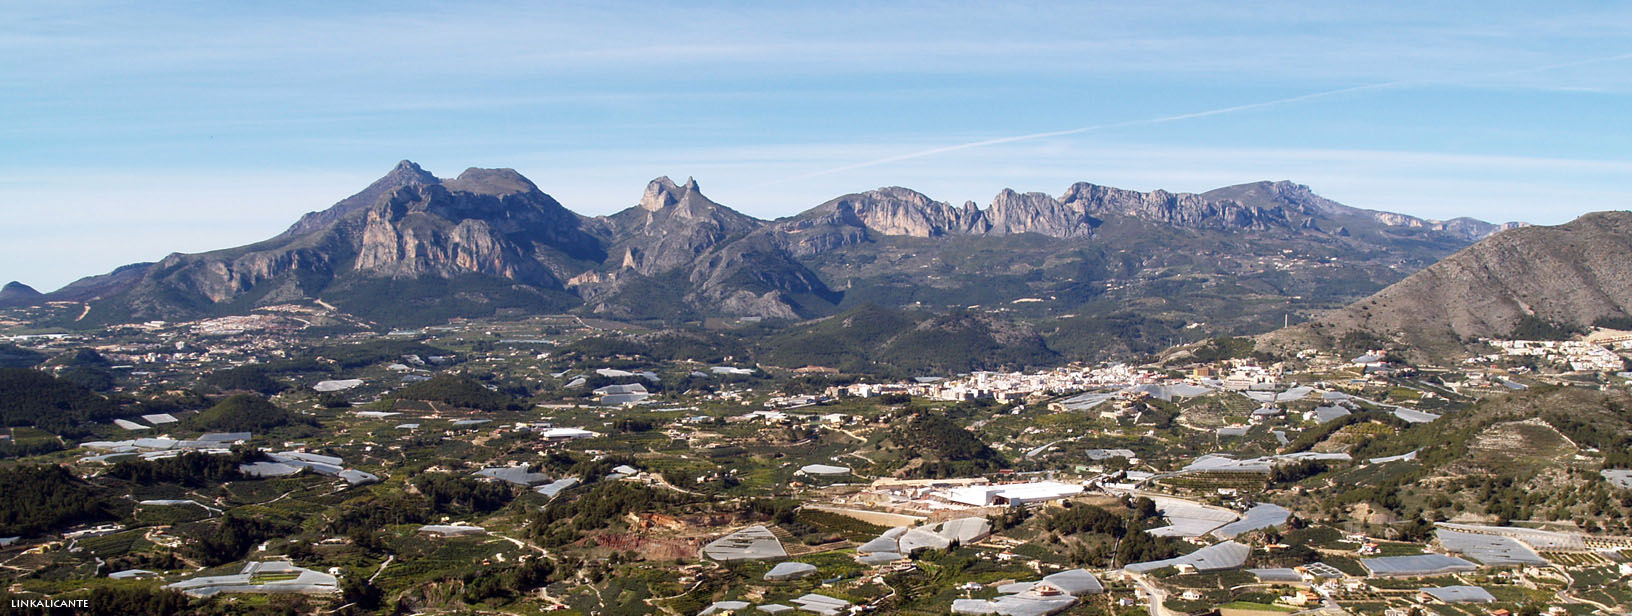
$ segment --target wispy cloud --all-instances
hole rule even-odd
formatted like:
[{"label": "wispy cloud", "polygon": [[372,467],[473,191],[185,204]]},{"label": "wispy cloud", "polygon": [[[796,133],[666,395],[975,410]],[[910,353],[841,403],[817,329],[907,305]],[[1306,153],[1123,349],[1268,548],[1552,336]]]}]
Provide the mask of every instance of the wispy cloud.
[{"label": "wispy cloud", "polygon": [[[964,150],[1019,142],[1070,136],[1102,130],[1154,125],[1226,115],[1240,112],[1281,106],[1355,93],[1403,87],[1433,85],[1429,82],[1400,80],[1340,88],[1264,101],[1229,106],[1187,113],[1167,115],[1141,119],[1107,123],[1067,129],[1001,137],[937,147],[857,162],[764,182],[759,186],[766,186],[830,175],[858,169],[877,166]],[[1558,69],[1624,61],[1632,58],[1632,52],[1606,56],[1496,72],[1476,77],[1493,77],[1542,73]]]},{"label": "wispy cloud", "polygon": [[[368,7],[361,5],[314,5],[298,11],[246,6],[137,4],[94,10],[48,3],[13,10],[13,22],[0,25],[0,50],[35,60],[43,75],[64,70],[101,77],[186,71],[231,80],[299,67],[301,78],[412,74],[438,79],[511,78],[620,70],[702,77],[723,67],[829,74],[862,71],[958,71],[985,70],[1098,73],[1166,71],[1187,74],[1221,71],[1264,76],[1314,76],[1362,81],[1433,77],[1515,63],[1535,64],[1557,56],[1545,45],[1549,36],[1610,40],[1627,35],[1625,8],[1603,7],[1595,14],[1566,19],[1553,10],[1528,13],[1394,7],[1384,11],[1300,10],[1293,5],[1220,7],[1197,3],[1067,5],[1011,3],[972,5],[913,3],[851,7],[778,5],[613,3],[605,5],[502,3],[449,6]],[[7,72],[29,73],[27,64]]]},{"label": "wispy cloud", "polygon": [[1076,135],[1101,130],[1153,125],[1221,115],[1294,103],[1362,91],[1396,87],[1404,82],[1385,83],[1342,88],[1297,96],[1188,113],[1162,116],[1137,120],[1107,123],[1075,128],[995,138],[938,147],[864,161],[763,182],[758,186],[768,186],[793,181],[825,176],[848,171],[965,150],[1004,144]]}]

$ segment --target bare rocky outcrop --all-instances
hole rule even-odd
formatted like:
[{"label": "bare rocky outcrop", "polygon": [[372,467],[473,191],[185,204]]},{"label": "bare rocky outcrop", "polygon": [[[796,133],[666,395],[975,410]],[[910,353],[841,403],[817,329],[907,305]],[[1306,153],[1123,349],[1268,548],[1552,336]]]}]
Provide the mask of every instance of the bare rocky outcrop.
[{"label": "bare rocky outcrop", "polygon": [[1004,189],[994,198],[992,203],[987,209],[980,211],[979,219],[970,230],[971,232],[1001,235],[1032,233],[1052,237],[1082,237],[1091,235],[1095,222],[1082,212],[1064,205],[1047,194],[1037,192],[1019,193],[1010,189]]},{"label": "bare rocky outcrop", "polygon": [[1253,229],[1286,228],[1292,226],[1284,207],[1247,204],[1231,199],[1216,199],[1192,193],[1171,193],[1159,189],[1145,193],[1083,183],[1078,183],[1071,186],[1061,200],[1068,206],[1091,215],[1102,216],[1120,215],[1161,222],[1175,226],[1196,228],[1203,227],[1226,229]]},{"label": "bare rocky outcrop", "polygon": [[961,209],[933,200],[919,192],[901,187],[885,187],[874,190],[845,195],[817,206],[784,224],[784,229],[795,233],[823,225],[833,225],[865,228],[881,234],[917,237],[935,237],[949,234],[966,232],[975,211],[972,207]]}]

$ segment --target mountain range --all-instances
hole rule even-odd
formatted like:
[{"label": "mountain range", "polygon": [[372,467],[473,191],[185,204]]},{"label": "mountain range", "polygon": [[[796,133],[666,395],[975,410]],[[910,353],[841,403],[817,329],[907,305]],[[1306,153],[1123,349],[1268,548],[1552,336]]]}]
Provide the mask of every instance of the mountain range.
[{"label": "mountain range", "polygon": [[906,188],[889,187],[841,196],[790,217],[768,221],[748,216],[707,198],[694,180],[654,179],[629,209],[593,218],[572,212],[513,169],[472,169],[444,180],[405,160],[383,177],[324,211],[309,213],[275,237],[254,244],[124,266],[41,295],[19,284],[0,292],[0,301],[19,306],[60,300],[89,304],[68,326],[154,319],[176,320],[248,311],[258,306],[319,300],[383,325],[423,325],[453,317],[576,310],[618,319],[675,322],[734,316],[805,321],[864,304],[939,310],[978,307],[1044,321],[1045,327],[1147,327],[1153,341],[1208,331],[1262,331],[1372,293],[1480,239],[1511,227],[1469,219],[1438,221],[1344,206],[1291,182],[1255,182],[1199,193],[1141,192],[1076,182],[1059,195],[1003,189],[988,205],[951,205]]}]

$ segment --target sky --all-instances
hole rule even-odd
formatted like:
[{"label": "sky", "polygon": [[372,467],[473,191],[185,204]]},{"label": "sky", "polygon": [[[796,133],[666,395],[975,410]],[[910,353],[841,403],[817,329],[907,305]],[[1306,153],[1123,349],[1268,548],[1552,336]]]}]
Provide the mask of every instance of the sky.
[{"label": "sky", "polygon": [[909,186],[943,202],[987,204],[1002,188],[1060,194],[1076,180],[1140,190],[1198,191],[1257,180],[1293,180],[1344,204],[1440,219],[1462,216],[1555,225],[1589,211],[1632,207],[1632,4],[1608,2],[1082,2],[739,2],[431,3],[413,2],[0,2],[0,256],[0,282],[17,279],[44,291],[124,264],[244,244],[277,234],[303,213],[328,207],[410,158],[442,178],[472,167],[514,167],[575,212],[597,216],[632,206],[652,177],[694,177],[713,200],[764,219],[790,215],[842,194],[891,185]]}]

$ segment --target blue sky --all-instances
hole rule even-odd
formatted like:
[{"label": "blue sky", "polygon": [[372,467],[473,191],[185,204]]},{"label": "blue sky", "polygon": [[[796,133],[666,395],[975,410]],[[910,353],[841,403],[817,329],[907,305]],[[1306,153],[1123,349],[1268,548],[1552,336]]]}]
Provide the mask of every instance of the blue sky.
[{"label": "blue sky", "polygon": [[694,176],[711,198],[758,217],[788,216],[841,193],[902,184],[944,201],[986,203],[1003,187],[1057,194],[1076,180],[1144,190],[1196,191],[1261,179],[1292,179],[1346,204],[1434,217],[1561,223],[1586,211],[1632,208],[1632,5],[1621,3],[1038,3],[393,3],[4,3],[0,32],[0,276],[48,289],[125,263],[246,243],[278,233],[305,211],[326,208],[408,158],[447,178],[470,166],[514,167],[580,214],[605,214],[630,206],[655,175]]}]

